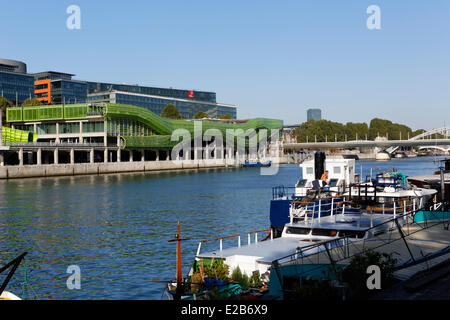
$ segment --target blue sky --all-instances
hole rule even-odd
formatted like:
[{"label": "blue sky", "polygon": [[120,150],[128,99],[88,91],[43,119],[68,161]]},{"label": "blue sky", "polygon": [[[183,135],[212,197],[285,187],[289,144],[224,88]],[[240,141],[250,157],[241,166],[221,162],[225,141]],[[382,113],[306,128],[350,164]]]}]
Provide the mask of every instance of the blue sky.
[{"label": "blue sky", "polygon": [[[82,0],[60,1],[2,1],[0,15],[1,44],[0,57],[25,61],[30,72],[53,70],[77,74],[76,79],[215,91],[219,102],[238,105],[238,118],[267,117],[282,119],[287,125],[306,121],[306,108],[319,106],[325,119],[342,122],[367,122],[375,116],[406,124],[415,129],[437,127],[450,122],[450,0],[421,1],[382,1],[378,0],[328,1],[233,1],[86,1]],[[381,30],[368,30],[366,26],[366,8],[373,3],[381,8]],[[67,8],[71,3],[81,7],[81,30],[66,29]]]}]

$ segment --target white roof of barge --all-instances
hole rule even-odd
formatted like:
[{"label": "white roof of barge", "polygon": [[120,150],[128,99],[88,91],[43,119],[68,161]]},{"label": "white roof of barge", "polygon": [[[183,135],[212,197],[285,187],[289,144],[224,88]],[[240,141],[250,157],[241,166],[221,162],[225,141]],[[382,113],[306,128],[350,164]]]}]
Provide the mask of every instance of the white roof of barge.
[{"label": "white roof of barge", "polygon": [[[259,242],[226,249],[202,253],[197,256],[197,258],[212,258],[213,256],[217,258],[228,258],[234,256],[242,256],[255,257],[258,262],[270,263],[275,260],[282,258],[295,253],[298,247],[306,247],[318,243],[318,241],[309,241],[305,239],[301,239],[294,237],[283,237]],[[312,225],[307,223],[300,222],[286,225],[295,227],[324,228],[338,230],[359,230],[363,231],[370,228],[370,215],[363,214],[359,215],[345,214],[344,216],[340,215],[322,217],[319,222],[316,217]],[[373,225],[375,226],[391,219],[393,215],[389,214],[384,215],[378,214],[373,214]],[[361,218],[359,227],[357,226],[359,218]],[[333,222],[336,216],[337,223]],[[340,219],[342,222],[338,223]]]},{"label": "white roof of barge", "polygon": [[283,237],[265,241],[243,245],[240,247],[236,247],[204,253],[199,254],[196,258],[212,258],[213,256],[217,258],[228,258],[234,256],[243,256],[256,257],[257,262],[263,262],[270,263],[275,260],[289,255],[295,253],[298,247],[305,247],[313,244],[316,242],[300,240],[297,238],[285,238]]}]

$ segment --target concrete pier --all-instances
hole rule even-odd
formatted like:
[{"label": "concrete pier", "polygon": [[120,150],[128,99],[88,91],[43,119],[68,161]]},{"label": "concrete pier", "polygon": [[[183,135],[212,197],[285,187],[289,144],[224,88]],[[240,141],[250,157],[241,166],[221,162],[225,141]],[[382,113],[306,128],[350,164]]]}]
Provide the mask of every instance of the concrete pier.
[{"label": "concrete pier", "polygon": [[[195,169],[220,168],[230,167],[236,165],[235,159],[231,160],[227,159],[191,160],[161,161],[137,161],[115,162],[93,162],[93,152],[90,152],[90,163],[43,164],[39,165],[27,165],[5,166],[0,166],[0,179],[8,179],[38,177],[65,176],[100,174],[105,174],[129,172],[136,172],[155,171]],[[277,163],[286,163],[284,158],[280,158]],[[71,149],[71,162],[73,159],[73,152]],[[267,160],[276,160],[269,158]]]}]

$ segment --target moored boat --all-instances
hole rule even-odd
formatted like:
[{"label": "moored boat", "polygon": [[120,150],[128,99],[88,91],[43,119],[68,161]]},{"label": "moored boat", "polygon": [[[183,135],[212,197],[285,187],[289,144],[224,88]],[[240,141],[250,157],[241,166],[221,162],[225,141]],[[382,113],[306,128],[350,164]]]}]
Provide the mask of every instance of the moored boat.
[{"label": "moored boat", "polygon": [[255,168],[264,167],[270,167],[272,163],[270,160],[266,162],[262,162],[258,160],[254,161],[250,161],[246,160],[243,164],[243,167],[257,167]]}]

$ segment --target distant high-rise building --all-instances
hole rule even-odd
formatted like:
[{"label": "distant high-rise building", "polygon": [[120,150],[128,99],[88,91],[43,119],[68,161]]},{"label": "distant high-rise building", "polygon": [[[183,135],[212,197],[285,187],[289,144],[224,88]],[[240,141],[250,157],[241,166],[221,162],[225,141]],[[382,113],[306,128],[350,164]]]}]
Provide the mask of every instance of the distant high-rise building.
[{"label": "distant high-rise building", "polygon": [[307,112],[307,121],[312,120],[317,121],[322,119],[321,114],[321,109],[308,109]]}]

